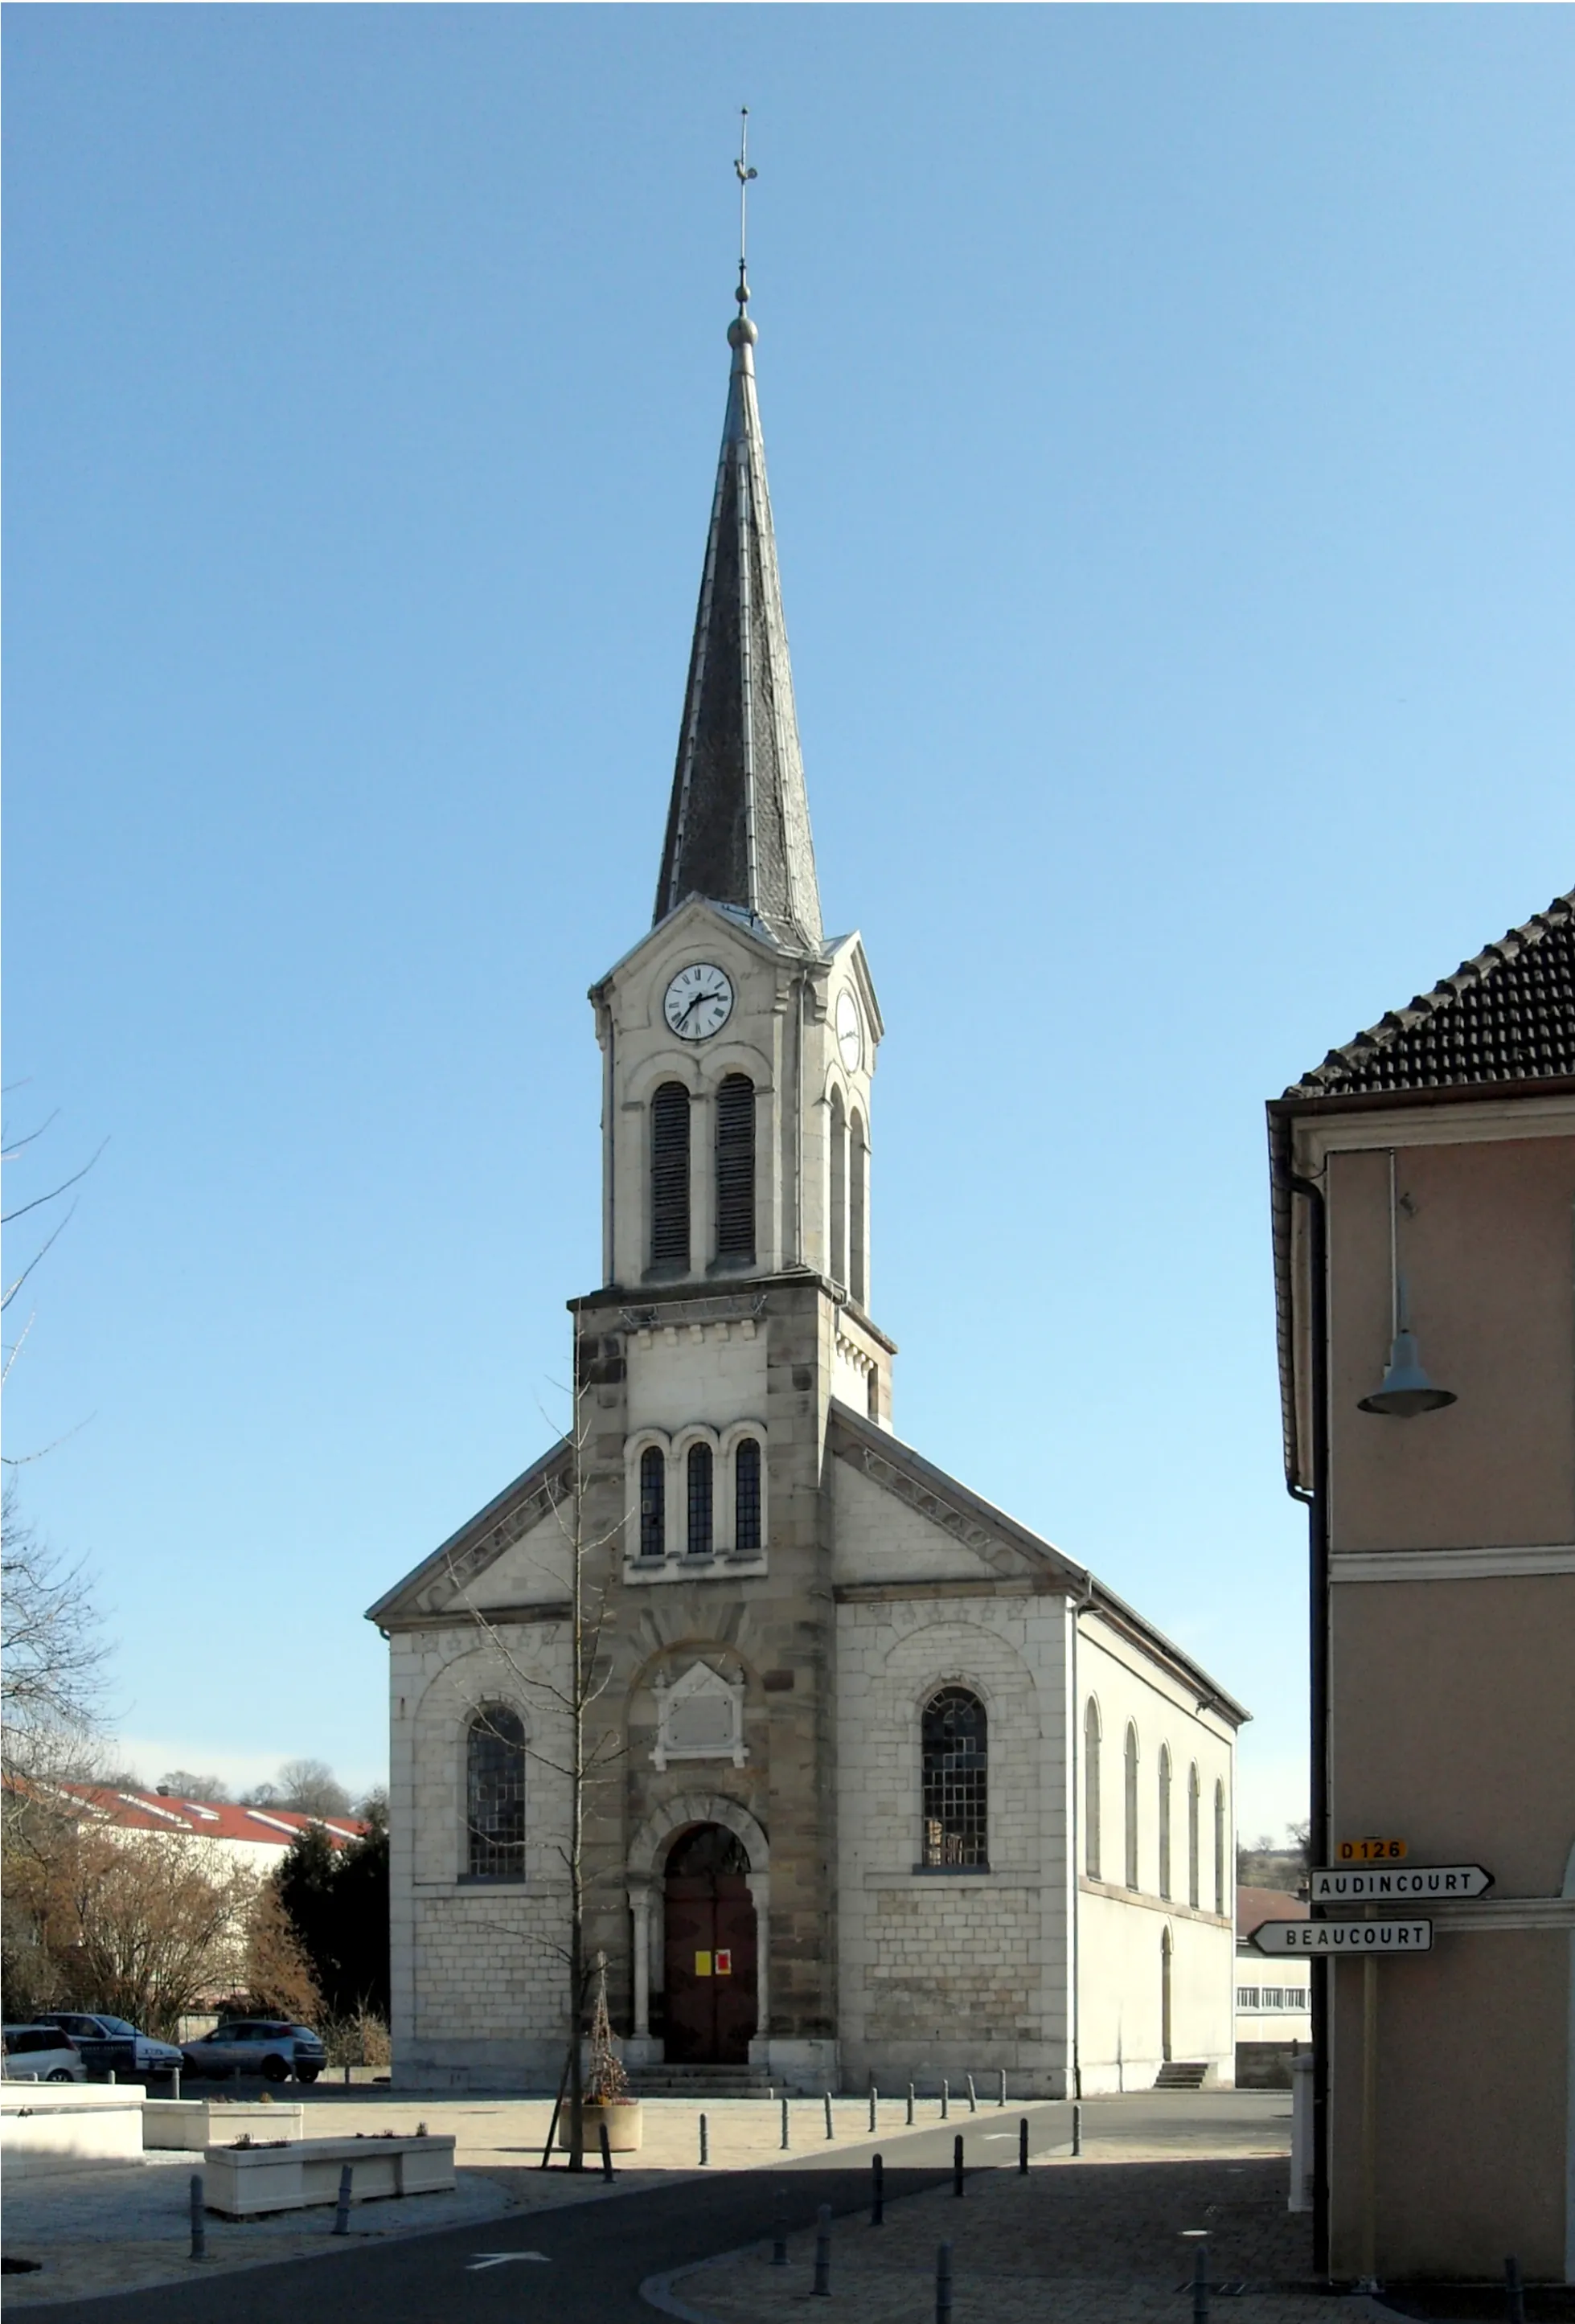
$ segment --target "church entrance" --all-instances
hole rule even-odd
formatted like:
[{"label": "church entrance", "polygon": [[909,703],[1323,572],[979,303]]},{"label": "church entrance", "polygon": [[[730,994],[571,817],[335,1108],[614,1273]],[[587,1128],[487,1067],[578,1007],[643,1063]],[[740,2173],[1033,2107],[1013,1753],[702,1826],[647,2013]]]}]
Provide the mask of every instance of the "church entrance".
[{"label": "church entrance", "polygon": [[755,1908],[748,1887],[749,1857],[735,1835],[714,1824],[701,1824],[679,1835],[668,1855],[665,1882],[665,2056],[668,2062],[747,2064],[757,2014],[757,1933]]}]

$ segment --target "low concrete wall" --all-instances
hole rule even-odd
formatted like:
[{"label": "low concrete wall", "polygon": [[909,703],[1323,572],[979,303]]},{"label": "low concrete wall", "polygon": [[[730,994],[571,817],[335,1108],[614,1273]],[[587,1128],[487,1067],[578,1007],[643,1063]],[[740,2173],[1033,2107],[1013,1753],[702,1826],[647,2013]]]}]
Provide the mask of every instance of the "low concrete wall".
[{"label": "low concrete wall", "polygon": [[141,2158],[144,2088],[135,2084],[114,2085],[7,2083],[0,2087],[0,2146],[7,2178],[19,2179],[97,2163],[122,2163]]},{"label": "low concrete wall", "polygon": [[268,2102],[147,2099],[143,2109],[143,2144],[145,2149],[171,2149],[200,2152],[246,2133],[256,2138],[301,2139],[304,2133],[304,2107]]},{"label": "low concrete wall", "polygon": [[352,2200],[357,2201],[454,2190],[456,2139],[449,2136],[299,2140],[263,2147],[210,2146],[205,2153],[206,2208],[233,2219],[336,2203],[342,2165],[349,2163],[354,2172]]},{"label": "low concrete wall", "polygon": [[1291,2089],[1293,2078],[1292,2062],[1297,2045],[1294,2041],[1277,2042],[1239,2042],[1236,2052],[1236,2088],[1246,2089]]}]

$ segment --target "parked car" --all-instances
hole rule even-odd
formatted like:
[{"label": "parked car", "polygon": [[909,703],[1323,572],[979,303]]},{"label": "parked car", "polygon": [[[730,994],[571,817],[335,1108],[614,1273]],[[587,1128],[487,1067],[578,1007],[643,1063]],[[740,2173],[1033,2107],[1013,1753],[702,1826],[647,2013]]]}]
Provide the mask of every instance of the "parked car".
[{"label": "parked car", "polygon": [[198,2075],[259,2074],[272,2081],[283,2081],[292,2074],[304,2084],[315,2081],[326,2062],[326,2052],[319,2038],[311,2030],[281,2020],[232,2020],[216,2026],[209,2034],[182,2046],[188,2070]]},{"label": "parked car", "polygon": [[69,2036],[80,2052],[88,2076],[99,2079],[113,2070],[118,2079],[165,2075],[182,2069],[184,2054],[178,2046],[149,2036],[124,2019],[107,2015],[57,2011],[40,2014],[39,2024],[58,2028]]},{"label": "parked car", "polygon": [[64,2082],[86,2080],[87,2070],[74,2041],[53,2024],[5,2025],[3,2029],[5,2079]]}]

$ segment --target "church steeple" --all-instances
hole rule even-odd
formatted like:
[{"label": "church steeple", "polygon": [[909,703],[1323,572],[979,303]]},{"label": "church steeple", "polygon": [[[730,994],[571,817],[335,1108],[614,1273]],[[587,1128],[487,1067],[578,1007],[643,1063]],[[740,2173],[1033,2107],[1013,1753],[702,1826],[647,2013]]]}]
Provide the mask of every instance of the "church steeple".
[{"label": "church steeple", "polygon": [[749,290],[741,263],[738,314],[727,332],[733,360],[654,918],[658,923],[692,894],[749,912],[775,939],[797,950],[820,952],[823,928],[754,377],[753,353],[759,332],[746,312]]}]

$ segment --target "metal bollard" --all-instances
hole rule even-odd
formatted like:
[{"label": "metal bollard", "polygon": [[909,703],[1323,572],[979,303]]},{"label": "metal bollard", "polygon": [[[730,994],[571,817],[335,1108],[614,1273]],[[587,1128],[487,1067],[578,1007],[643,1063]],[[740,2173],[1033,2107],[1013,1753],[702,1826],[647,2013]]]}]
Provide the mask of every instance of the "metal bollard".
[{"label": "metal bollard", "polygon": [[970,2113],[977,2113],[978,2105],[973,2074],[969,2073],[966,2078]]},{"label": "metal bollard", "polygon": [[832,2098],[828,2089],[824,2096],[825,2135],[828,2141],[834,2138]]},{"label": "metal bollard", "polygon": [[937,2249],[935,2277],[935,2324],[951,2324],[953,2313],[953,2246],[950,2241],[942,2241]]},{"label": "metal bollard", "polygon": [[949,2118],[949,2081],[944,2078],[942,2081],[941,2100],[941,2119],[944,2121]]},{"label": "metal bollard", "polygon": [[181,2068],[178,2067],[172,2070],[171,2077],[172,2084],[172,2098],[177,2102],[180,2101]]},{"label": "metal bollard", "polygon": [[831,2213],[830,2205],[824,2204],[818,2207],[812,2294],[821,2296],[830,2296],[830,2231]]},{"label": "metal bollard", "polygon": [[1003,2068],[999,2072],[999,2082],[998,2102],[998,2107],[1004,2108],[1007,2098],[1007,2078],[1006,2071]]},{"label": "metal bollard", "polygon": [[109,2068],[106,2072],[106,2080],[108,2085],[113,2086],[116,2085],[116,2073],[115,2068]]},{"label": "metal bollard", "polygon": [[1074,2102],[1073,2107],[1072,2154],[1078,2157],[1082,2153],[1082,2110],[1081,2102]]},{"label": "metal bollard", "polygon": [[962,2198],[964,2190],[964,2143],[962,2135],[959,2132],[953,2139],[953,2192],[954,2197]]},{"label": "metal bollard", "polygon": [[780,2102],[780,2144],[781,2151],[786,2152],[789,2150],[789,2100],[785,2095]]},{"label": "metal bollard", "polygon": [[190,2231],[190,2257],[194,2262],[206,2259],[206,2228],[204,2180],[202,2173],[192,2173],[189,2182]]},{"label": "metal bollard", "polygon": [[707,2118],[705,2112],[701,2112],[698,2118],[699,2147],[699,2163],[702,2167],[708,2165],[709,2159],[708,2147],[708,2132]]},{"label": "metal bollard", "polygon": [[915,2120],[915,2085],[910,2081],[907,2089],[907,2110],[906,2118],[907,2126],[913,2126]]},{"label": "metal bollard", "polygon": [[353,2181],[353,2166],[346,2163],[341,2169],[335,2220],[331,2234],[339,2236],[347,2236],[349,2229],[349,2218]]},{"label": "metal bollard", "polygon": [[879,2094],[876,2086],[871,2084],[869,2095],[869,2130],[870,2135],[874,2135],[878,2129],[878,2112]]},{"label": "metal bollard", "polygon": [[1206,2239],[1199,2238],[1194,2250],[1193,2289],[1193,2324],[1208,2324],[1209,2310],[1208,2255]]},{"label": "metal bollard", "polygon": [[1505,2262],[1506,2295],[1507,2324],[1525,2324],[1525,2312],[1524,2285],[1518,2258],[1511,2255]]},{"label": "metal bollard", "polygon": [[604,2121],[599,2125],[599,2139],[603,2181],[612,2182],[614,2176],[608,2126]]},{"label": "metal bollard", "polygon": [[871,2226],[883,2226],[884,2200],[884,2173],[882,2155],[878,2151],[871,2158]]},{"label": "metal bollard", "polygon": [[346,2062],[343,2069],[343,2087],[347,2089],[351,2087],[351,2066]]},{"label": "metal bollard", "polygon": [[773,2238],[771,2265],[786,2268],[788,2262],[788,2246],[786,2236],[778,2236]]},{"label": "metal bollard", "polygon": [[1029,2147],[1029,2125],[1027,2117],[1021,2117],[1019,2123],[1018,2144],[1018,2174],[1026,2174],[1029,2167],[1028,2153]]}]

